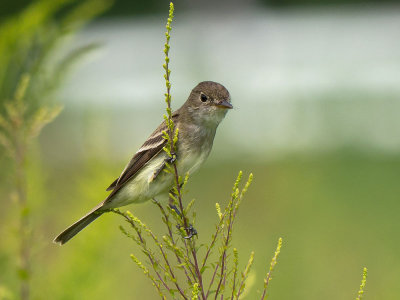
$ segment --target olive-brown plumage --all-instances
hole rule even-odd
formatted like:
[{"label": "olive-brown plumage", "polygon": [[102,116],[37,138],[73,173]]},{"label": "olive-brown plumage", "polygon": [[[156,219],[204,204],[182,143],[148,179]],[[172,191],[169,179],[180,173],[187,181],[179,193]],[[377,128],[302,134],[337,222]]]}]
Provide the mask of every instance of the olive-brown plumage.
[{"label": "olive-brown plumage", "polygon": [[[139,203],[154,198],[168,198],[168,192],[173,185],[173,177],[165,172],[161,172],[165,165],[167,156],[163,149],[166,141],[163,137],[162,132],[167,129],[164,121],[158,127],[135,154],[120,175],[106,190],[111,191],[107,198],[88,213],[57,236],[53,242],[64,244],[97,218],[110,209],[119,207],[134,203]],[[186,102],[176,111],[172,115],[175,125],[179,130],[177,146],[177,166],[180,174],[192,173],[198,169],[208,156],[211,150],[217,127],[226,115],[228,109],[232,108],[229,92],[225,87],[218,83],[210,81],[205,81],[198,84],[191,92]]]}]

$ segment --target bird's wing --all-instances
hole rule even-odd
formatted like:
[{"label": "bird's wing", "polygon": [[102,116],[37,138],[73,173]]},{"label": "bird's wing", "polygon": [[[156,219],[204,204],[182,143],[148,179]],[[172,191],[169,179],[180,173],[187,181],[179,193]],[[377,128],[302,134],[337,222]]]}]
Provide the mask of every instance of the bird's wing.
[{"label": "bird's wing", "polygon": [[[166,143],[162,132],[167,129],[164,121],[152,134],[135,154],[132,158],[119,177],[107,188],[107,192],[108,191],[112,190],[112,193],[107,197],[109,198],[117,192],[122,186],[136,175],[138,171],[144,167],[149,161],[161,151]],[[174,114],[172,119],[176,119],[179,114]]]}]

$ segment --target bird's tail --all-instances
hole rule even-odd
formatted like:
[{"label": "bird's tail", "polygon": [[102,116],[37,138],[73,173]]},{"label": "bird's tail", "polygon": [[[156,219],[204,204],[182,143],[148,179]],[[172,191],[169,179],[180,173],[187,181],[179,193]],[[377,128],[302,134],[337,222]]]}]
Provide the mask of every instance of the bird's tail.
[{"label": "bird's tail", "polygon": [[100,205],[96,207],[90,212],[84,216],[76,222],[70,226],[57,236],[54,240],[54,242],[63,245],[77,234],[83,229],[103,214],[105,212],[100,210],[102,205],[100,203]]}]

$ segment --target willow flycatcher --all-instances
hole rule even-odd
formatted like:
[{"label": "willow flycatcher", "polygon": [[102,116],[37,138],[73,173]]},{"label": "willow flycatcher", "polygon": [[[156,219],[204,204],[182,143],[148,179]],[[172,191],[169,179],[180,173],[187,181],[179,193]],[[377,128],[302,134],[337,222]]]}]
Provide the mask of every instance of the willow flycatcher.
[{"label": "willow flycatcher", "polygon": [[[156,197],[168,197],[168,193],[175,183],[172,175],[162,171],[169,157],[163,149],[167,141],[163,136],[163,131],[168,130],[164,121],[151,135],[133,157],[117,179],[106,189],[111,192],[107,198],[88,213],[57,236],[53,241],[62,245],[68,241],[88,225],[104,213],[112,209],[130,204],[143,202]],[[179,174],[191,174],[198,169],[208,156],[211,150],[217,127],[226,115],[228,109],[232,109],[230,95],[227,89],[219,83],[206,81],[198,84],[191,92],[186,102],[176,111],[172,115],[173,122],[179,133],[176,148],[177,166]]]}]

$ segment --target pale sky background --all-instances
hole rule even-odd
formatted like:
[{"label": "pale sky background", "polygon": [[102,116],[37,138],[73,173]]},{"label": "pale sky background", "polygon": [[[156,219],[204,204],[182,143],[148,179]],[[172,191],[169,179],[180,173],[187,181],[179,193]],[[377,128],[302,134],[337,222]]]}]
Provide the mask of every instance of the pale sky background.
[{"label": "pale sky background", "polygon": [[[235,108],[220,127],[216,152],[223,155],[226,146],[231,146],[239,153],[250,153],[268,157],[294,151],[326,150],[344,147],[360,147],[368,151],[399,152],[400,145],[400,9],[372,7],[366,8],[322,8],[309,10],[299,9],[276,11],[245,9],[240,12],[176,13],[171,40],[171,57],[173,105],[176,109],[185,101],[191,89],[202,80],[217,80],[230,90]],[[115,22],[110,20],[92,25],[76,38],[75,45],[100,41],[104,45],[75,71],[61,92],[62,98],[67,108],[66,113],[85,109],[102,111],[103,121],[95,121],[96,126],[103,126],[116,146],[116,154],[123,148],[131,154],[161,121],[164,104],[163,53],[165,18],[152,16]]]}]

